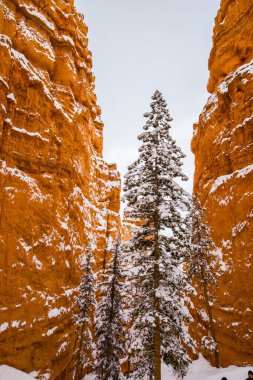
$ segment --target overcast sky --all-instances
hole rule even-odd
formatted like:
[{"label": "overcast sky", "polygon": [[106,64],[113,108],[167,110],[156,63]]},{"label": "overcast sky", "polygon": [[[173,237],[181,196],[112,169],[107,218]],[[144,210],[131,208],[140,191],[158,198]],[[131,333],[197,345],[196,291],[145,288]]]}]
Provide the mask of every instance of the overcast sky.
[{"label": "overcast sky", "polygon": [[197,121],[200,113],[207,99],[206,85],[208,78],[208,59],[211,47],[212,31],[216,14],[221,0],[75,0],[75,4],[78,10],[84,14],[86,23],[89,28],[89,47],[93,55],[93,68],[96,78],[96,93],[98,97],[98,101],[102,108],[102,118],[105,124],[104,131],[104,157],[109,162],[116,162],[123,176],[128,166],[137,156],[138,143],[137,136],[141,131],[144,124],[143,113],[149,111],[150,97],[157,88],[162,92],[168,104],[171,115],[174,119],[172,126],[172,134],[187,156],[184,167],[184,171],[190,178],[186,186],[188,191],[192,191],[192,181],[194,169],[194,159],[190,149],[193,123]]}]

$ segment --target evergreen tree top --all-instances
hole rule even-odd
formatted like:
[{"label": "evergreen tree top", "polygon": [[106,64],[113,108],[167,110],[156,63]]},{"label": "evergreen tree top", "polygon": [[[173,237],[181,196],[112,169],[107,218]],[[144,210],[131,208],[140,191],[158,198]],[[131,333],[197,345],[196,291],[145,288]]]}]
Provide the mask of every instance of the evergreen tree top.
[{"label": "evergreen tree top", "polygon": [[[167,123],[173,120],[170,115],[167,106],[167,104],[160,91],[156,90],[154,94],[151,98],[153,100],[150,105],[151,109],[151,111],[146,113],[144,113],[144,117],[148,118],[152,120],[153,120],[156,114],[157,117],[157,121],[162,119],[164,116]],[[146,128],[143,129],[147,129],[150,124],[146,122]],[[155,124],[154,126],[156,127],[159,125]]]},{"label": "evergreen tree top", "polygon": [[125,193],[123,199],[127,201],[127,205],[131,211],[129,214],[132,217],[146,218],[148,213],[153,209],[158,202],[160,206],[160,215],[166,214],[168,209],[175,207],[184,210],[188,209],[189,201],[189,194],[176,182],[176,178],[183,181],[189,180],[182,170],[182,160],[185,156],[170,134],[170,122],[172,119],[169,113],[167,104],[161,93],[157,90],[152,97],[151,108],[150,112],[143,114],[147,119],[143,129],[145,130],[137,137],[142,143],[139,149],[139,158],[128,167],[128,171],[126,175],[123,189]]}]

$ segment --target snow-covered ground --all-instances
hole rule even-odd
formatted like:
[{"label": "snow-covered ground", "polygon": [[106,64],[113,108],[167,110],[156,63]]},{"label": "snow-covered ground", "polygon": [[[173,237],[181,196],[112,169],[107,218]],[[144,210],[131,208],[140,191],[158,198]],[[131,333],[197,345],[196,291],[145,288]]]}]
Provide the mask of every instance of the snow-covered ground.
[{"label": "snow-covered ground", "polygon": [[34,379],[34,378],[27,374],[14,368],[10,367],[6,365],[1,365],[0,368],[0,380],[30,380]]},{"label": "snow-covered ground", "polygon": [[[188,373],[184,380],[221,380],[223,376],[230,380],[245,380],[248,376],[248,370],[253,370],[253,368],[247,367],[243,367],[229,366],[231,367],[217,369],[213,367],[201,356],[197,361],[195,361],[190,365]],[[174,377],[172,371],[165,367],[164,366],[163,371],[162,380],[176,380],[176,377]]]},{"label": "snow-covered ground", "polygon": [[[248,370],[253,370],[253,367],[240,367],[232,366],[225,368],[217,369],[213,367],[201,356],[197,361],[195,361],[190,365],[188,373],[184,380],[220,380],[225,377],[229,380],[245,380],[248,376]],[[172,370],[165,366],[164,365],[162,373],[162,380],[178,380],[173,374]],[[95,377],[91,376],[87,376],[82,380],[95,380]]]},{"label": "snow-covered ground", "polygon": [[[225,377],[229,380],[244,380],[247,378],[248,370],[253,370],[253,367],[240,367],[232,366],[225,368],[218,369],[211,367],[209,363],[201,356],[197,361],[195,361],[191,364],[187,375],[183,380],[220,380]],[[0,380],[30,380],[34,379],[34,378],[23,372],[10,367],[6,365],[2,365],[0,368]],[[163,366],[162,380],[177,380],[175,376],[173,375],[173,371],[165,366]],[[91,376],[86,376],[84,380],[95,380],[95,377]]]}]

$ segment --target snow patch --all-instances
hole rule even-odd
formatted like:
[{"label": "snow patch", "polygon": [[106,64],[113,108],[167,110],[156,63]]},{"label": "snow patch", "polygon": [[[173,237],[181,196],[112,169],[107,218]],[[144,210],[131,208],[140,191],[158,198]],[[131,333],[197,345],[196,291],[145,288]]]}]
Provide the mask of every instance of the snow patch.
[{"label": "snow patch", "polygon": [[9,323],[5,322],[4,323],[0,325],[0,333],[8,329],[9,327]]},{"label": "snow patch", "polygon": [[235,127],[231,132],[231,135],[235,133],[238,129],[242,128],[246,125],[251,121],[253,120],[253,115],[252,115],[249,117],[245,118],[243,122]]},{"label": "snow patch", "polygon": [[53,328],[48,330],[46,333],[42,334],[42,336],[50,336],[55,332],[53,331],[57,330],[57,327],[53,327]]},{"label": "snow patch", "polygon": [[[31,27],[30,27],[22,20],[18,27],[22,32],[23,36],[24,35],[28,41],[34,41],[39,48],[40,50],[36,49],[39,54],[44,53],[47,55],[48,59],[52,61],[52,63],[55,59],[55,56],[54,51],[51,44],[47,41],[45,37],[35,29]],[[41,51],[41,47],[43,48],[43,51]],[[36,48],[35,45],[34,48]]]},{"label": "snow patch", "polygon": [[3,83],[6,88],[9,89],[9,85],[8,84],[1,75],[0,78],[0,82]]},{"label": "snow patch", "polygon": [[60,224],[62,228],[63,229],[68,231],[68,223],[69,219],[67,216],[64,221],[60,221]]},{"label": "snow patch", "polygon": [[228,205],[231,200],[233,200],[233,195],[227,195],[227,196],[219,201],[219,205],[221,206],[225,206]]},{"label": "snow patch", "polygon": [[13,126],[12,120],[10,118],[6,118],[5,121],[5,123],[11,125],[9,126]]},{"label": "snow patch", "polygon": [[0,380],[30,380],[35,378],[21,371],[7,365],[1,365],[0,368]]},{"label": "snow patch", "polygon": [[242,231],[249,223],[248,221],[244,221],[240,223],[238,223],[234,228],[233,226],[232,233],[232,237],[234,237],[241,232],[242,232]]},{"label": "snow patch", "polygon": [[62,307],[61,308],[57,309],[59,308],[55,308],[50,310],[49,309],[48,316],[50,319],[53,318],[57,317],[63,313],[64,313],[68,310],[66,308]]},{"label": "snow patch", "polygon": [[16,320],[11,322],[11,327],[16,328],[18,328],[20,326],[21,322],[21,321]]},{"label": "snow patch", "polygon": [[8,99],[14,103],[15,105],[17,103],[16,99],[13,93],[11,93],[7,95],[7,99]]},{"label": "snow patch", "polygon": [[251,164],[241,169],[237,170],[230,174],[221,176],[217,178],[214,182],[210,191],[210,194],[214,193],[221,185],[223,185],[233,178],[237,179],[239,178],[243,178],[245,177],[252,172],[253,172],[253,164]]},{"label": "snow patch", "polygon": [[32,260],[36,267],[36,269],[41,270],[43,267],[43,265],[41,261],[39,260],[38,259],[35,255],[33,255]]},{"label": "snow patch", "polygon": [[40,190],[35,179],[31,177],[23,171],[16,168],[12,168],[7,166],[5,161],[0,161],[0,172],[5,175],[8,174],[19,179],[20,180],[26,183],[29,187],[32,194],[31,199],[35,199],[40,201],[44,201],[47,196],[43,195]]},{"label": "snow patch", "polygon": [[249,61],[251,62],[245,64],[241,66],[235,71],[228,75],[224,81],[219,85],[218,90],[221,94],[228,92],[228,87],[229,85],[237,76],[245,74],[253,74],[253,60]]},{"label": "snow patch", "polygon": [[227,268],[227,264],[224,260],[223,257],[223,253],[221,248],[217,248],[213,251],[213,255],[217,257],[219,261],[220,268],[223,272],[227,271],[228,267]]},{"label": "snow patch", "polygon": [[32,248],[32,246],[27,245],[27,243],[22,239],[20,239],[19,242],[22,247],[26,252],[27,254]]},{"label": "snow patch", "polygon": [[66,341],[62,343],[58,350],[57,355],[57,356],[62,353],[64,352],[68,345],[68,344]]},{"label": "snow patch", "polygon": [[46,27],[52,31],[56,30],[55,29],[54,25],[50,22],[47,19],[43,14],[39,13],[37,9],[34,6],[30,5],[26,5],[22,4],[21,8],[25,8],[28,14],[33,16],[42,22]]},{"label": "snow patch", "polygon": [[45,138],[43,138],[39,132],[30,132],[26,130],[23,127],[22,129],[15,127],[14,126],[12,130],[16,131],[15,132],[27,135],[31,137],[36,137],[42,140],[42,141],[49,142],[49,140]]},{"label": "snow patch", "polygon": [[66,35],[61,35],[60,38],[61,41],[71,43],[69,44],[73,47],[75,47],[75,44],[72,38]]}]

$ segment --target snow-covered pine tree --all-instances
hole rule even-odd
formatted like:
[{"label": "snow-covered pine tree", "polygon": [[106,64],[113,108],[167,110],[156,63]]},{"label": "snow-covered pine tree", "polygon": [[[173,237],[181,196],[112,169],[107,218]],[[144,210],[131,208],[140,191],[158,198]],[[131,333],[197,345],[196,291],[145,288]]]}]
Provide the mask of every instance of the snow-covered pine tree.
[{"label": "snow-covered pine tree", "polygon": [[82,266],[82,273],[81,282],[78,291],[78,295],[76,299],[76,303],[79,308],[79,313],[76,319],[76,322],[78,327],[77,352],[77,356],[74,380],[78,380],[87,366],[91,371],[94,367],[95,357],[94,327],[94,318],[96,306],[96,291],[95,276],[92,267],[94,260],[91,244],[89,246],[86,257],[84,259]]},{"label": "snow-covered pine tree", "polygon": [[209,288],[210,286],[214,287],[217,283],[215,274],[217,269],[217,258],[211,253],[216,249],[210,235],[210,228],[208,227],[204,208],[202,208],[199,201],[195,198],[193,198],[192,206],[190,214],[191,230],[191,251],[188,263],[188,273],[189,279],[195,279],[199,283],[203,290],[203,295],[209,323],[209,327],[212,340],[212,345],[214,353],[215,365],[219,369],[219,354],[216,336],[215,324],[213,318]]},{"label": "snow-covered pine tree", "polygon": [[118,380],[122,378],[120,362],[125,353],[125,347],[124,343],[125,335],[125,327],[124,308],[125,296],[124,271],[122,267],[122,260],[120,248],[120,240],[118,237],[116,243],[111,251],[112,255],[108,264],[106,264],[105,269],[101,275],[101,282],[99,286],[100,299],[97,310],[96,325],[97,353],[96,380]]},{"label": "snow-covered pine tree", "polygon": [[186,278],[180,269],[187,253],[188,242],[187,238],[188,234],[185,213],[189,208],[189,196],[176,181],[176,179],[186,181],[187,177],[182,172],[182,160],[185,156],[170,135],[170,123],[172,119],[167,108],[167,105],[160,92],[156,91],[152,97],[151,111],[143,115],[147,118],[143,133],[137,138],[143,143],[139,149],[139,157],[129,168],[125,177],[124,190],[125,194],[123,198],[127,204],[129,216],[143,221],[143,224],[125,245],[124,250],[129,252],[131,257],[129,261],[133,267],[130,281],[134,282],[136,296],[133,323],[131,330],[132,338],[131,357],[135,368],[133,378],[142,379],[148,375],[150,379],[161,380],[161,360],[164,359],[167,364],[171,364],[178,375],[185,375],[190,360],[182,344],[185,334],[182,324],[184,314],[182,306],[184,289],[187,285]]}]

